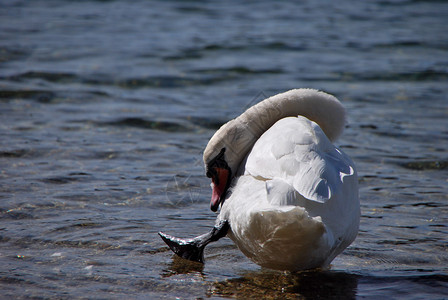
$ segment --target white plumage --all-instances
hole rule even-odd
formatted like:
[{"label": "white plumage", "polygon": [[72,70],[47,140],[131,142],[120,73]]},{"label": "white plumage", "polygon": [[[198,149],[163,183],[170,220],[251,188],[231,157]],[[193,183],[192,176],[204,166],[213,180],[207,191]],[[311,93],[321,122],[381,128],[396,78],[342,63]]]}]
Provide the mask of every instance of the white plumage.
[{"label": "white plumage", "polygon": [[[227,147],[225,159],[233,169],[233,179],[217,220],[229,220],[231,230],[228,235],[245,255],[257,264],[268,268],[293,271],[326,266],[354,240],[358,231],[360,212],[358,196],[357,176],[354,164],[350,158],[339,149],[334,146],[320,126],[326,130],[333,140],[341,133],[345,122],[345,111],[337,99],[325,93],[307,89],[298,89],[272,97],[259,104],[257,109],[247,112],[223,126],[211,140],[204,154],[206,164],[222,147]],[[270,106],[280,111],[278,119],[264,120],[260,113],[269,112]],[[263,129],[259,122],[269,123]],[[318,121],[319,125],[311,120]]]}]

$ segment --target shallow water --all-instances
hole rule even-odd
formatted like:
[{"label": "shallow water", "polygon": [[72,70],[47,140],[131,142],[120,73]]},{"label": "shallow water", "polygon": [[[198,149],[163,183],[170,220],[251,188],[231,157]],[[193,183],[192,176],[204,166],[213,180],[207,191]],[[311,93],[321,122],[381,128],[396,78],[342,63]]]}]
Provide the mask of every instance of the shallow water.
[{"label": "shallow water", "polygon": [[[448,296],[448,54],[447,24],[448,4],[442,1],[337,1],[283,2],[133,1],[8,1],[0,6],[0,264],[0,288],[4,298],[220,298],[224,297],[309,298],[444,298]],[[261,269],[243,256],[227,238],[209,246],[204,267],[175,258],[157,235],[159,230],[179,236],[194,236],[208,231],[216,216],[209,210],[210,187],[202,166],[201,153],[209,138],[220,125],[265,97],[296,87],[310,87],[328,91],[342,100],[349,113],[347,129],[337,144],[355,160],[359,171],[362,212],[360,233],[356,241],[334,261],[330,270],[286,274]]]}]

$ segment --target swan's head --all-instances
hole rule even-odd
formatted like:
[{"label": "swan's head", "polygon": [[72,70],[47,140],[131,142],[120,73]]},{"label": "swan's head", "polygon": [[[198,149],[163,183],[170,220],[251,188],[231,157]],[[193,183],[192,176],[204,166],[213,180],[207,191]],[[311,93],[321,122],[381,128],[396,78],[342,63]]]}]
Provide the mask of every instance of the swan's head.
[{"label": "swan's head", "polygon": [[212,211],[217,211],[219,205],[223,203],[225,199],[227,191],[233,178],[237,172],[241,162],[256,139],[255,135],[250,133],[245,124],[236,119],[234,119],[223,125],[214,135],[209,142],[204,152],[203,158],[206,169],[206,176],[212,179],[212,185],[213,191],[210,206]]}]

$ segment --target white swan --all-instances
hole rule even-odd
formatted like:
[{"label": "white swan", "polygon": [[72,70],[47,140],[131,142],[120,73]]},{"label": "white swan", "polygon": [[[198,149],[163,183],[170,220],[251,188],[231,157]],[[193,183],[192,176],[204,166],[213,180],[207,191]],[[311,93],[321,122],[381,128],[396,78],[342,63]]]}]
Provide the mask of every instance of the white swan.
[{"label": "white swan", "polygon": [[273,269],[294,271],[328,266],[334,258],[353,242],[358,232],[360,213],[356,169],[350,158],[332,144],[342,132],[345,124],[345,109],[334,96],[311,89],[296,89],[269,98],[250,108],[240,116],[223,125],[210,140],[204,152],[203,158],[206,166],[206,175],[212,179],[211,209],[215,211],[221,206],[216,226],[208,233],[192,239],[185,240],[159,233],[162,238],[174,252],[183,258],[203,262],[203,250],[208,243],[215,241],[227,234],[247,257],[261,266]]},{"label": "white swan", "polygon": [[345,109],[334,96],[311,89],[296,89],[269,98],[252,107],[240,116],[223,125],[209,141],[203,156],[207,171],[207,176],[213,178],[211,208],[215,212],[222,203],[217,222],[225,220],[231,224],[228,235],[243,253],[254,262],[266,268],[294,271],[328,266],[333,259],[352,243],[358,232],[360,213],[356,169],[351,159],[332,144],[342,132],[345,124]]}]

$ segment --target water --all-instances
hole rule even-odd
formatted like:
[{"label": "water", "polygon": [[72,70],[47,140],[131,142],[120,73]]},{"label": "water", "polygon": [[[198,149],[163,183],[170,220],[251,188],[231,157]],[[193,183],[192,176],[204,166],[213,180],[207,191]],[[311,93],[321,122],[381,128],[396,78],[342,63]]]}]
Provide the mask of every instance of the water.
[{"label": "water", "polygon": [[[0,287],[3,298],[215,298],[236,297],[303,298],[448,298],[448,57],[447,18],[448,4],[443,1],[300,1],[255,1],[218,3],[206,1],[9,1],[1,1],[0,12]],[[348,127],[338,143],[355,161],[359,170],[362,213],[360,233],[356,241],[334,261],[330,270],[287,274],[260,269],[243,256],[227,238],[208,247],[205,267],[175,258],[157,235],[158,230],[188,238],[208,231],[216,216],[208,209],[211,194],[201,161],[201,152],[216,128],[262,98],[297,87],[310,87],[328,91],[342,100],[349,113]]]}]

